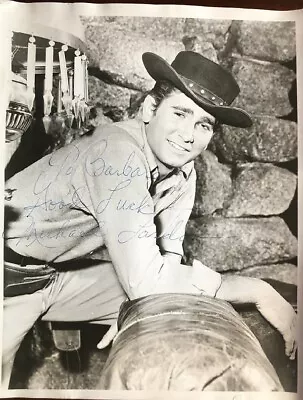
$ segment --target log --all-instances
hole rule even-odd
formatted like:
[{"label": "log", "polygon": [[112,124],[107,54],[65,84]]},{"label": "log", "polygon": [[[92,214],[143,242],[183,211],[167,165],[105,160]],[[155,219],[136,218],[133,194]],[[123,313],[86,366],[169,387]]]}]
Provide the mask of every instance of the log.
[{"label": "log", "polygon": [[283,391],[280,381],[273,367],[263,351],[259,342],[240,316],[227,302],[202,296],[182,294],[162,294],[149,296],[124,303],[121,308],[118,321],[119,332],[115,339],[97,388],[115,390],[147,390],[160,391],[164,390],[185,391],[193,390],[200,391]]}]

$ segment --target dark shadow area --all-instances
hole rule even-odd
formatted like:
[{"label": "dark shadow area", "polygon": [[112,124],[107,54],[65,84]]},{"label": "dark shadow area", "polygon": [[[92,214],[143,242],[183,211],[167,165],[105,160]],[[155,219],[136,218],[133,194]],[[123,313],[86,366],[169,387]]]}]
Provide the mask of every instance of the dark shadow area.
[{"label": "dark shadow area", "polygon": [[[288,208],[285,212],[280,215],[283,218],[293,235],[297,237],[298,235],[298,189],[297,187],[293,198],[294,199],[292,199]],[[295,174],[298,175],[298,161],[297,159],[287,162],[278,164],[279,167],[286,169]]]},{"label": "dark shadow area", "polygon": [[32,125],[23,135],[20,144],[7,165],[5,171],[5,180],[6,180],[13,176],[38,160],[44,155],[46,150],[51,146],[52,140],[50,136],[46,135],[42,120],[35,120]]},{"label": "dark shadow area", "polygon": [[[287,115],[280,118],[282,119],[289,120],[297,123],[297,81],[295,78],[288,94],[289,101],[291,106],[292,106],[292,111]],[[292,60],[284,62],[280,62],[280,64],[288,68],[294,72],[295,74],[296,72],[296,57],[292,59]]]},{"label": "dark shadow area", "polygon": [[297,188],[294,196],[291,202],[289,207],[281,216],[285,221],[290,230],[294,236],[298,237],[298,195]]},{"label": "dark shadow area", "polygon": [[[50,358],[59,353],[59,357],[55,359],[50,364],[48,371],[49,378],[52,374],[57,377],[56,383],[57,387],[65,388],[66,382],[73,377],[82,373],[91,376],[90,365],[91,355],[100,354],[101,359],[108,352],[108,348],[101,355],[101,351],[97,349],[97,345],[108,329],[108,326],[96,324],[82,323],[62,323],[62,328],[69,329],[76,328],[81,330],[81,350],[64,352],[56,349],[48,323],[39,320],[28,333],[22,343],[17,353],[10,383],[10,389],[21,389],[28,388],[29,380],[37,370],[45,364],[46,358]],[[92,387],[87,389],[94,389]],[[58,358],[59,362],[56,362]]]},{"label": "dark shadow area", "polygon": [[34,119],[31,126],[22,136],[20,144],[7,165],[5,171],[5,180],[6,180],[27,167],[42,157],[50,146],[52,145],[52,137],[46,134],[42,119],[44,114],[43,97],[43,86],[44,84],[42,75],[36,75],[35,88],[35,102]]},{"label": "dark shadow area", "polygon": [[291,106],[293,107],[291,112],[285,116],[281,117],[281,119],[288,120],[295,122],[297,122],[297,82],[295,79],[292,84],[291,88],[288,95]]},{"label": "dark shadow area", "polygon": [[50,330],[48,328],[47,324],[38,321],[27,334],[22,342],[20,347],[17,353],[10,382],[10,389],[23,389],[27,387],[28,381],[34,371],[42,365],[45,358],[51,355],[55,350]]}]

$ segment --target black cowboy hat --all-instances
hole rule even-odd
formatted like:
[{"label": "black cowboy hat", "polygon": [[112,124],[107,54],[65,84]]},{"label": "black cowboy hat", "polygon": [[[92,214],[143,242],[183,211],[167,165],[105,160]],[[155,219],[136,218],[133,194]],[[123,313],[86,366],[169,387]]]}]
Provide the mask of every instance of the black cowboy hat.
[{"label": "black cowboy hat", "polygon": [[171,65],[162,58],[154,53],[149,52],[143,53],[142,60],[147,71],[155,81],[166,80],[170,81],[177,88],[189,97],[205,110],[215,117],[220,123],[243,128],[251,126],[252,122],[251,118],[247,112],[241,109],[229,106],[238,95],[240,91],[238,84],[229,72],[219,65],[204,57],[200,54],[190,51],[180,51]]}]

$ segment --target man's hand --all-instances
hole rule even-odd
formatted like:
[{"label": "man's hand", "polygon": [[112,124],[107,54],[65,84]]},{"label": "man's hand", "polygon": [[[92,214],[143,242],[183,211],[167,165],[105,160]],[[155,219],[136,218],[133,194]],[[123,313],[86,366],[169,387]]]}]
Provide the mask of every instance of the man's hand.
[{"label": "man's hand", "polygon": [[281,296],[272,288],[272,291],[270,291],[260,298],[259,302],[256,304],[257,308],[262,315],[281,333],[285,341],[285,352],[288,357],[292,360],[296,357],[297,343],[297,337],[296,333],[297,325],[297,315],[294,310],[292,306]]},{"label": "man's hand", "polygon": [[251,303],[255,304],[260,313],[281,333],[285,341],[285,349],[286,355],[293,359],[295,358],[297,348],[296,333],[297,316],[292,306],[270,285],[264,281],[254,278],[238,276],[234,275],[235,276],[222,277],[222,283],[215,297],[235,304],[240,304]]},{"label": "man's hand", "polygon": [[116,322],[112,324],[109,329],[103,337],[101,341],[97,344],[97,348],[100,349],[102,349],[108,346],[112,341],[116,335],[118,330],[117,326],[117,322]]}]

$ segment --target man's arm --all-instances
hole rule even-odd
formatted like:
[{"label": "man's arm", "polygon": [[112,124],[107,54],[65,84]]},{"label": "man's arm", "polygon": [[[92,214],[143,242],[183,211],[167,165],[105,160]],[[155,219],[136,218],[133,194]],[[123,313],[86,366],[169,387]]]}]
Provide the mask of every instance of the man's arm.
[{"label": "man's arm", "polygon": [[[285,300],[272,289],[265,289],[266,296],[259,298],[258,293],[262,293],[264,286],[259,284],[250,285],[245,288],[245,283],[230,279],[226,279],[222,284],[220,274],[204,266],[199,267],[198,262],[191,267],[180,264],[179,257],[176,263],[169,257],[163,257],[156,243],[157,237],[156,227],[154,223],[154,204],[147,187],[146,178],[148,171],[135,146],[130,143],[116,141],[114,135],[106,140],[101,140],[99,146],[88,149],[86,162],[82,172],[88,191],[87,206],[99,223],[104,240],[121,284],[130,298],[135,298],[152,294],[173,292],[199,294],[203,293],[207,295],[214,296],[216,292],[219,297],[232,302],[252,302],[256,304],[262,314],[275,326],[280,330],[287,342],[287,352],[291,346],[293,334],[293,329],[288,327],[290,323],[280,323],[278,316],[282,316],[282,321],[287,321],[294,312]],[[210,281],[215,283],[209,285]]]},{"label": "man's arm", "polygon": [[239,276],[222,276],[222,283],[215,297],[235,304],[253,303],[266,320],[268,320],[282,335],[285,341],[285,352],[291,359],[295,359],[296,350],[297,346],[296,341],[296,325],[297,315],[292,307],[275,289],[266,282],[259,279]]},{"label": "man's arm", "polygon": [[[194,261],[193,268],[195,272],[192,276],[193,284],[196,279],[196,285],[202,289],[204,294],[210,296],[214,293],[215,288],[219,286],[214,297],[227,301],[235,305],[251,303],[255,305],[264,318],[274,326],[282,335],[285,341],[285,352],[290,358],[294,360],[297,348],[296,339],[296,325],[297,315],[292,307],[273,287],[266,282],[259,279],[234,275],[230,276],[220,275],[221,282],[218,280],[219,274],[204,265],[198,261]],[[180,263],[180,258],[174,254],[168,253],[164,255],[173,263]]]},{"label": "man's arm", "polygon": [[[296,328],[297,316],[291,305],[273,288],[267,283],[259,279],[247,277],[235,276],[221,276],[221,285],[218,290],[215,297],[219,299],[227,301],[234,304],[241,304],[250,303],[255,304],[260,313],[281,333],[285,341],[285,349],[286,355],[293,359],[295,358],[297,348],[296,337]],[[116,322],[99,343],[98,348],[102,349],[108,345],[114,337],[117,331]],[[163,256],[169,261],[171,265],[180,265],[180,256],[171,253],[167,253]],[[199,264],[201,268],[201,277],[208,274],[205,273],[207,267],[196,261],[193,266],[199,271]],[[208,268],[211,274],[218,274],[213,271]],[[214,280],[216,280],[216,275],[214,275]]]},{"label": "man's arm", "polygon": [[[149,190],[149,180],[150,170],[142,153],[135,144],[124,135],[121,139],[115,132],[115,126],[112,134],[105,137],[100,136],[100,140],[88,149],[82,169],[78,174],[77,179],[81,176],[87,190],[86,197],[80,198],[99,224],[100,230],[120,283],[130,299],[158,293],[201,293],[200,289],[193,285],[192,268],[172,261],[162,255],[163,249],[157,242],[159,235],[155,222],[155,205]],[[169,236],[164,230],[162,238],[162,242]],[[179,246],[173,246],[172,251],[179,251]],[[181,235],[180,243],[182,248],[182,233],[177,233]],[[186,214],[190,215],[190,209]]]}]

